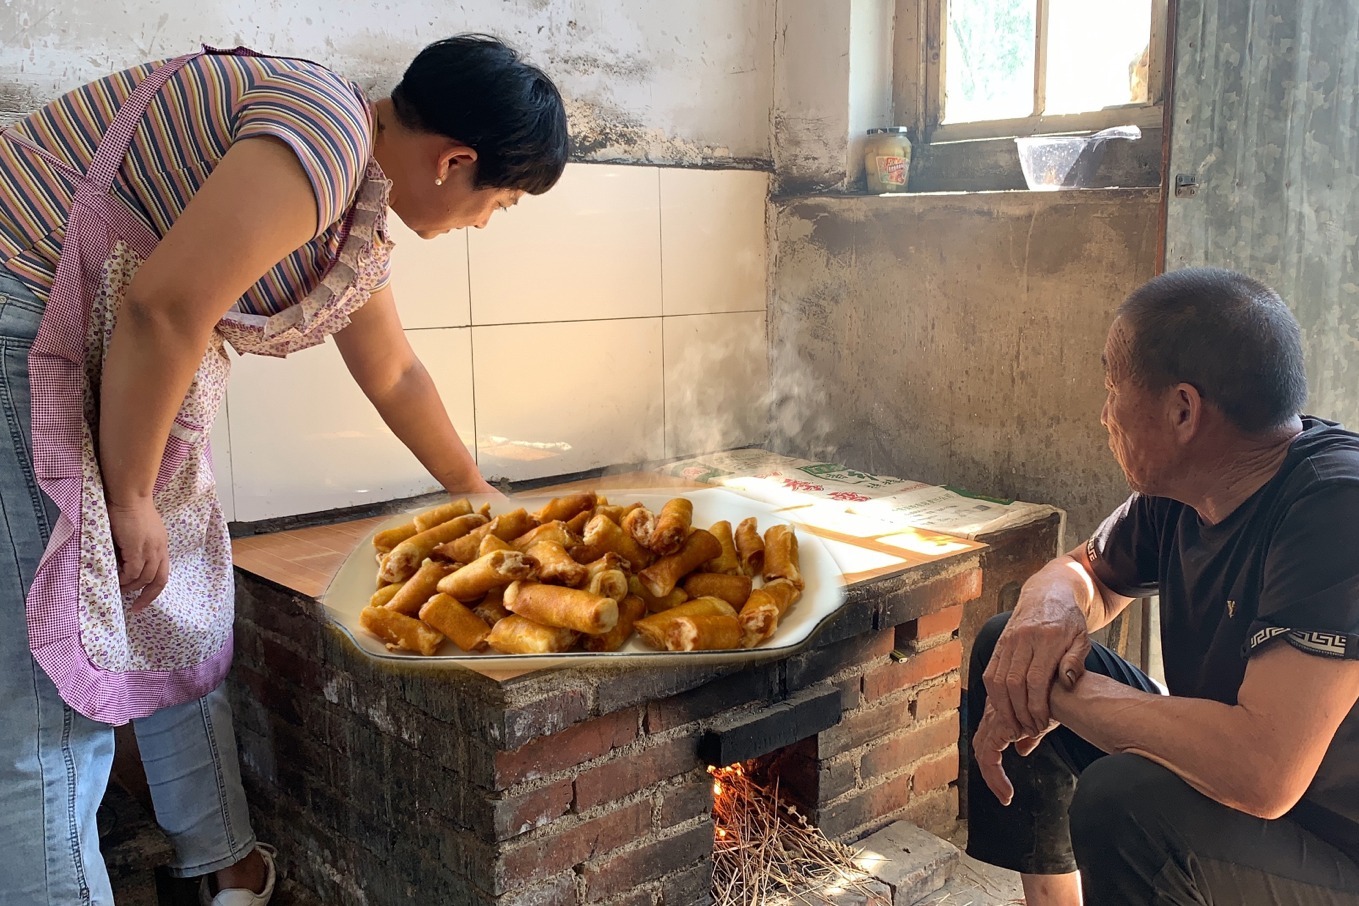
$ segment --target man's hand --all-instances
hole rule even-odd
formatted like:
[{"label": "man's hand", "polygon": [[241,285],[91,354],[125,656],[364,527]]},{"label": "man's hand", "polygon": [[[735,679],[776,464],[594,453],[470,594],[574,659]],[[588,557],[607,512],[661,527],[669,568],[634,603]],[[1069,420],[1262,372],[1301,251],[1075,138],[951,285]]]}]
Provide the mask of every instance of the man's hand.
[{"label": "man's hand", "polygon": [[1014,789],[1003,769],[1002,753],[1013,744],[1018,754],[1025,757],[1032,753],[1046,733],[1058,725],[1053,723],[1035,736],[1014,736],[1013,732],[1002,723],[989,700],[972,742],[973,754],[981,774],[988,787],[1002,804],[1008,806],[1012,801]]},{"label": "man's hand", "polygon": [[152,603],[168,582],[170,569],[167,533],[162,519],[150,498],[144,498],[131,505],[108,504],[111,532],[117,553],[120,589],[124,592],[140,592],[130,608],[135,613]]},{"label": "man's hand", "polygon": [[1076,602],[1064,577],[1057,574],[1062,581],[1048,581],[1043,575],[1050,570],[1081,570],[1074,561],[1059,561],[1051,563],[1025,585],[1011,619],[1000,637],[983,677],[988,697],[988,707],[994,707],[997,719],[1015,739],[1022,737],[1041,737],[1051,721],[1049,697],[1052,686],[1059,674],[1069,688],[1081,677],[1089,647],[1087,618]]}]

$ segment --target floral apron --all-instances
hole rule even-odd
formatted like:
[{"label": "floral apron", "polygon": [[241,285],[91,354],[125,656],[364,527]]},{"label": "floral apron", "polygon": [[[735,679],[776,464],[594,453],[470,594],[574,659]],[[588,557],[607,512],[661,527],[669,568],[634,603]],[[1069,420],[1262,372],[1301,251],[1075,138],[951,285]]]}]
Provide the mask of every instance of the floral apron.
[{"label": "floral apron", "polygon": [[[30,649],[69,706],[90,718],[116,725],[201,696],[223,681],[231,661],[234,602],[230,542],[212,474],[209,435],[223,397],[230,364],[225,347],[229,343],[238,354],[282,355],[319,344],[344,326],[380,284],[391,248],[384,231],[389,183],[372,161],[348,214],[337,257],[316,288],[296,304],[270,317],[231,312],[220,321],[170,432],[155,484],[154,499],[169,536],[170,577],[166,588],[151,606],[133,614],[129,596],[122,594],[97,455],[99,385],[105,355],[119,309],[138,267],[153,252],[159,238],[111,189],[138,124],[158,89],[197,53],[171,60],[140,83],[117,113],[85,174],[10,131],[0,136],[54,165],[76,185],[51,294],[29,357],[34,465],[37,481],[61,512],[26,599]],[[221,51],[205,48],[203,53],[252,54],[247,50]]]}]

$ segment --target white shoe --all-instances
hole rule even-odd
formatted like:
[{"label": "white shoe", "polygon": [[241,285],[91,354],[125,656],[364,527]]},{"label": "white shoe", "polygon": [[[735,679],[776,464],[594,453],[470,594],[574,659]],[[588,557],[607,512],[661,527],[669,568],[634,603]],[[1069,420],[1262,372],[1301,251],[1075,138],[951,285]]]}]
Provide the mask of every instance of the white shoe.
[{"label": "white shoe", "polygon": [[268,844],[257,843],[256,848],[266,862],[266,883],[262,892],[257,893],[248,889],[234,888],[220,890],[215,896],[211,896],[207,877],[203,878],[200,885],[199,899],[201,906],[266,906],[270,900],[275,887],[276,875],[275,865],[276,849]]}]

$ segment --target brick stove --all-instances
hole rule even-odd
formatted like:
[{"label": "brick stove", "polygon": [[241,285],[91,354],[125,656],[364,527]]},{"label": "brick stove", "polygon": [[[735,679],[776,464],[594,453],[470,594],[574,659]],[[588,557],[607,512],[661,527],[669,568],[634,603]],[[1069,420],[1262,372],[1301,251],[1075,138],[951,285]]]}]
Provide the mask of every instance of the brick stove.
[{"label": "brick stove", "polygon": [[289,876],[328,904],[408,903],[567,906],[580,903],[690,905],[708,900],[713,837],[711,764],[763,757],[826,835],[850,842],[902,817],[934,831],[947,831],[956,822],[961,644],[956,634],[965,606],[982,592],[981,550],[851,585],[846,606],[802,653],[742,668],[625,668],[556,670],[506,677],[370,659],[325,622],[316,600],[242,571],[238,588],[237,659],[231,682],[244,770],[260,837],[280,845]]},{"label": "brick stove", "polygon": [[756,759],[827,835],[850,843],[902,818],[939,833],[953,828],[958,812],[960,663],[976,626],[1012,602],[1017,585],[1057,551],[1060,523],[1055,515],[988,537],[958,554],[848,575],[848,602],[799,654],[740,668],[606,668],[494,674],[370,658],[327,622],[317,598],[330,574],[370,525],[347,523],[245,539],[237,544],[237,655],[231,682],[243,768],[258,834],[279,846],[285,876],[329,906],[412,902],[482,906],[688,906],[709,901],[713,841],[711,765]]}]

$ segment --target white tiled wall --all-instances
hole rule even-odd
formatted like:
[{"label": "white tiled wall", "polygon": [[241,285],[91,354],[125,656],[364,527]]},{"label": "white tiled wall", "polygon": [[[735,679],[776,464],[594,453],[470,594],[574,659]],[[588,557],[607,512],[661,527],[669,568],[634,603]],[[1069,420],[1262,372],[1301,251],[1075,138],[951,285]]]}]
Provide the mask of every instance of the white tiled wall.
[{"label": "white tiled wall", "polygon": [[[420,241],[393,217],[393,284],[405,328],[415,350],[435,378],[450,414],[486,476],[528,479],[759,442],[767,429],[765,173],[571,164],[559,185],[542,197],[525,197],[514,210],[494,215],[487,229]],[[228,517],[246,522],[434,491],[434,482],[391,434],[349,377],[333,343],[279,360],[248,357],[236,361],[225,414],[214,430],[214,455]]]}]

